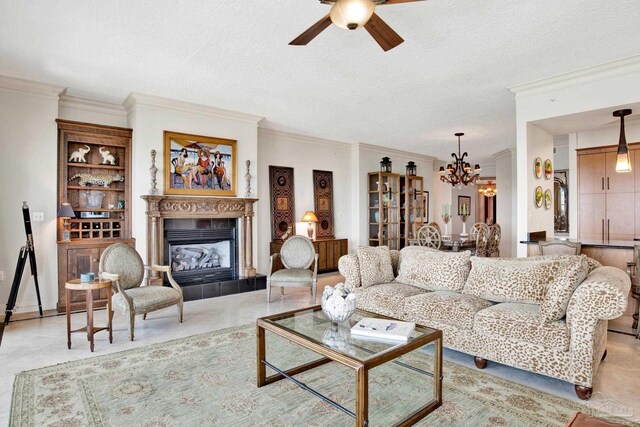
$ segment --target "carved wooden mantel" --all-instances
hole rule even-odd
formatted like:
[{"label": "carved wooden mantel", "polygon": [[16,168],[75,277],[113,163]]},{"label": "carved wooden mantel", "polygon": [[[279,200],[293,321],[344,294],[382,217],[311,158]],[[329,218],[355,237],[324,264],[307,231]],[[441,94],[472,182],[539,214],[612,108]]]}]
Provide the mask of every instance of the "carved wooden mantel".
[{"label": "carved wooden mantel", "polygon": [[163,253],[164,237],[164,219],[169,218],[239,218],[241,235],[240,258],[243,263],[241,275],[251,277],[256,276],[256,270],[253,264],[253,242],[252,221],[254,214],[253,204],[259,199],[245,198],[203,197],[156,195],[146,195],[141,197],[147,202],[147,234],[148,260],[149,264],[158,264],[162,262],[158,257]]}]

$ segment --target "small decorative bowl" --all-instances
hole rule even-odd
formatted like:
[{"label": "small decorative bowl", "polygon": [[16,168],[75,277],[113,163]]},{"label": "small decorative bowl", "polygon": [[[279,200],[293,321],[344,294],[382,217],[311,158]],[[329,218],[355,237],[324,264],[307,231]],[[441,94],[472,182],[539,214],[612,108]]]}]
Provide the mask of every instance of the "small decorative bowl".
[{"label": "small decorative bowl", "polygon": [[333,288],[330,286],[326,286],[323,293],[321,301],[321,307],[326,317],[333,323],[340,323],[346,321],[354,312],[356,305],[356,301],[355,294],[348,289],[344,287],[344,284],[340,283]]}]

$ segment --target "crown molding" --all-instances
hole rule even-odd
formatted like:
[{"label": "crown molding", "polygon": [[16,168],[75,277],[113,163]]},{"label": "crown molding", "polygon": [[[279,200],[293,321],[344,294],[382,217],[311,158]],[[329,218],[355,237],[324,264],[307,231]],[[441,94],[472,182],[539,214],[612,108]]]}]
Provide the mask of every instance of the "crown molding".
[{"label": "crown molding", "polygon": [[340,148],[350,148],[355,144],[347,142],[332,140],[322,138],[299,134],[262,127],[258,127],[258,135],[263,134],[263,135],[281,138],[298,140],[306,143],[325,146],[332,146]]},{"label": "crown molding", "polygon": [[496,159],[504,157],[511,157],[516,154],[516,148],[514,147],[510,147],[493,154],[493,157]]},{"label": "crown molding", "polygon": [[400,150],[386,147],[364,143],[358,143],[356,144],[361,150],[380,153],[385,154],[394,155],[398,155],[411,157],[422,160],[428,162],[432,162],[438,159],[434,158],[436,157]]},{"label": "crown molding", "polygon": [[19,92],[35,94],[44,96],[57,97],[65,91],[65,87],[53,85],[45,83],[32,81],[13,77],[0,75],[0,89],[4,89]]},{"label": "crown molding", "polygon": [[183,112],[207,116],[224,119],[233,120],[256,125],[264,118],[262,117],[218,108],[160,97],[136,93],[131,93],[123,103],[125,109],[129,114],[133,107],[138,105]]},{"label": "crown molding", "polygon": [[584,68],[569,72],[530,82],[507,87],[517,98],[525,97],[563,88],[605,79],[624,75],[635,72],[640,72],[640,55],[635,55],[613,61]]},{"label": "crown molding", "polygon": [[111,103],[66,95],[66,93],[64,93],[59,96],[59,107],[79,110],[127,118],[127,112],[124,107],[120,104]]}]

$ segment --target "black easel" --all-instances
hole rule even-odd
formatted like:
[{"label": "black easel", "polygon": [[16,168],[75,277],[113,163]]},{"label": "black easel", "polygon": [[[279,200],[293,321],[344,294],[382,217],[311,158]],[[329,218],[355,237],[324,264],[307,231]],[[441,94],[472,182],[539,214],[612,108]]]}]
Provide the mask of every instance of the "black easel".
[{"label": "black easel", "polygon": [[6,307],[4,323],[0,324],[0,344],[5,327],[9,322],[13,312],[18,294],[19,288],[26,263],[27,256],[29,257],[31,272],[34,278],[35,286],[39,309],[39,313],[42,318],[43,314],[37,273],[37,268],[30,217],[29,208],[25,200],[23,203],[22,210],[26,236],[26,244],[21,247],[18,258],[17,265],[11,289]]}]

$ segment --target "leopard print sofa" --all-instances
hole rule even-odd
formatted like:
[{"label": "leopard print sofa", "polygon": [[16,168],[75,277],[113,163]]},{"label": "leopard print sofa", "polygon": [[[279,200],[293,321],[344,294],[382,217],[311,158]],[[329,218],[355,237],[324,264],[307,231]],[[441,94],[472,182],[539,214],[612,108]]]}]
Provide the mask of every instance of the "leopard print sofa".
[{"label": "leopard print sofa", "polygon": [[[400,251],[388,251],[395,278],[392,282],[362,286],[362,270],[366,269],[355,254],[344,255],[339,261],[339,271],[345,278],[345,284],[354,289],[358,308],[442,330],[445,347],[473,355],[478,368],[484,368],[489,360],[567,381],[574,384],[577,395],[584,400],[590,399],[597,370],[606,353],[607,321],[621,316],[626,307],[630,284],[629,276],[619,268],[607,267],[585,256],[542,256],[516,259],[471,257],[469,253],[448,253],[421,247],[408,247]],[[449,270],[445,278],[442,273]]]}]

